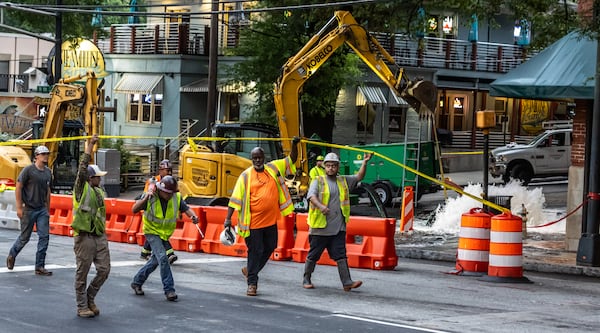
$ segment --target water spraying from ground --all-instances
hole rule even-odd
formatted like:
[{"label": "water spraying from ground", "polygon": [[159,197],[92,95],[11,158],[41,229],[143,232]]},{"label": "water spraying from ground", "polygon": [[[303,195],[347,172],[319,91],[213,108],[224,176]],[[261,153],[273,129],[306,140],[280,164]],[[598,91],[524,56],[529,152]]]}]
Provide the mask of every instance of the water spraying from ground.
[{"label": "water spraying from ground", "polygon": [[[501,196],[511,196],[511,212],[516,215],[522,211],[522,204],[527,212],[527,225],[528,231],[542,233],[565,233],[565,220],[546,227],[536,228],[535,227],[557,220],[564,215],[564,211],[544,209],[545,199],[541,188],[537,188],[529,190],[516,181],[512,181],[505,185],[488,186],[488,197]],[[462,214],[467,213],[473,208],[482,208],[482,204],[479,202],[466,196],[459,196],[445,200],[445,204],[438,206],[435,212],[435,218],[432,225],[428,226],[422,221],[415,221],[415,230],[420,231],[424,231],[442,234],[458,234],[460,227]],[[464,188],[464,192],[480,197],[483,192],[483,188],[481,184],[470,184]]]}]

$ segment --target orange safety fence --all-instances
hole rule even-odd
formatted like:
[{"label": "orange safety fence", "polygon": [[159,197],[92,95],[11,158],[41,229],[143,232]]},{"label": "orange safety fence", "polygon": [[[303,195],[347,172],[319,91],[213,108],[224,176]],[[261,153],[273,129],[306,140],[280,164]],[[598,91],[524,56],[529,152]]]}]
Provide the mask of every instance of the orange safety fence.
[{"label": "orange safety fence", "polygon": [[[202,251],[201,243],[202,241],[202,236],[192,221],[186,214],[182,214],[181,217],[177,221],[177,226],[169,240],[174,250],[192,252],[198,252]],[[198,218],[198,227],[205,232],[206,230],[206,216],[204,213],[204,207],[189,205],[190,209],[193,210]]]},{"label": "orange safety fence", "polygon": [[[391,218],[378,218],[359,216],[351,216],[347,225],[346,238],[346,247],[349,267],[383,270],[389,270],[393,269],[397,266],[398,258],[396,252],[394,240],[395,228],[395,219]],[[308,235],[307,214],[296,214],[296,229],[297,227],[296,239],[292,253],[292,260],[298,262],[305,262],[309,249]],[[325,250],[317,264],[337,265],[331,258]]]},{"label": "orange safety fence", "polygon": [[49,229],[50,234],[69,236],[73,236],[73,231],[71,227],[73,214],[72,205],[73,196],[69,195],[51,194],[49,216]]}]

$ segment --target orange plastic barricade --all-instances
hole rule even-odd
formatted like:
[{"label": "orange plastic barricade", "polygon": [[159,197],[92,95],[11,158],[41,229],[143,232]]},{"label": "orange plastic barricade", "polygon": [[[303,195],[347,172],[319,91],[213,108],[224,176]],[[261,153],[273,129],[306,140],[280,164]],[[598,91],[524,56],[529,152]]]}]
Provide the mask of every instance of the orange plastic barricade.
[{"label": "orange plastic barricade", "polygon": [[[230,246],[223,245],[220,240],[220,234],[224,228],[223,224],[226,217],[228,208],[226,207],[206,206],[202,208],[205,215],[206,226],[205,237],[201,243],[202,252],[206,253],[219,254],[232,256],[245,257],[247,256],[247,250],[244,239],[236,234],[236,239],[234,244]],[[237,211],[232,217],[232,225],[235,225],[237,221]]]},{"label": "orange plastic barricade", "polygon": [[507,213],[502,213],[491,218],[490,246],[488,272],[487,276],[482,279],[492,282],[531,283],[531,281],[523,276],[522,235],[522,221],[520,217]]},{"label": "orange plastic barricade", "polygon": [[[309,227],[307,221],[308,213],[297,213],[296,216],[296,236],[295,240],[294,245],[291,251],[292,255],[292,261],[304,263],[306,260],[310,246],[309,243]],[[325,265],[336,265],[335,261],[331,260],[326,249],[317,263]]]},{"label": "orange plastic barricade", "polygon": [[[181,218],[177,220],[177,226],[169,240],[173,248],[178,251],[197,252],[201,251],[201,245],[202,237],[196,226],[194,225],[192,221],[186,214],[182,214]],[[198,227],[205,232],[206,228],[206,215],[202,213],[203,207],[197,206],[189,206],[195,213],[198,217]]]},{"label": "orange plastic barricade", "polygon": [[73,231],[71,227],[73,214],[72,207],[72,196],[70,195],[51,194],[50,202],[49,221],[49,231],[51,234],[67,236],[73,236]]},{"label": "orange plastic barricade", "polygon": [[488,271],[488,267],[490,240],[490,235],[491,215],[482,211],[480,208],[473,208],[467,213],[462,214],[459,235],[456,266],[457,274],[472,275],[483,275]]},{"label": "orange plastic barricade", "polygon": [[[351,216],[347,226],[346,237],[346,246],[348,261],[348,266],[356,268],[364,268],[382,270],[389,270],[393,269],[397,266],[398,258],[396,252],[394,240],[395,228],[395,219],[389,218],[375,218],[360,216]],[[296,239],[292,253],[292,260],[296,262],[305,262],[309,250],[307,214],[296,214]],[[331,259],[326,249],[317,263],[328,265],[336,265],[336,262]]]},{"label": "orange plastic barricade", "polygon": [[277,222],[278,234],[278,243],[276,248],[270,258],[271,260],[275,260],[279,261],[288,260],[292,259],[292,249],[294,245],[294,235],[295,213],[290,214],[290,215],[279,218]]},{"label": "orange plastic barricade", "polygon": [[[125,243],[130,243],[132,240],[134,231],[131,228],[139,229],[141,217],[139,213],[135,215],[132,211],[132,207],[135,202],[134,200],[127,200],[111,198],[105,198],[106,218],[106,235],[108,240],[111,241]],[[135,231],[136,234],[138,230]]]},{"label": "orange plastic barricade", "polygon": [[347,232],[346,244],[348,261],[349,267],[363,268],[379,270],[392,270],[397,266],[398,260],[395,247],[395,242],[394,238],[396,221],[392,218],[379,218],[360,216],[351,216],[347,226]]},{"label": "orange plastic barricade", "polygon": [[400,233],[404,232],[413,231],[414,215],[414,194],[412,186],[406,186],[403,193],[403,196],[401,212],[401,217],[400,215],[401,222],[399,230]]}]

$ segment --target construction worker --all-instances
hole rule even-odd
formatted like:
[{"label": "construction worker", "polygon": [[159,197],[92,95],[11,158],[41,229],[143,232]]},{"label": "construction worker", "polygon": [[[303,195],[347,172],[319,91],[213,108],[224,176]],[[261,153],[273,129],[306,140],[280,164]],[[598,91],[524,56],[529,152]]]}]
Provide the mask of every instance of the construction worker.
[{"label": "construction worker", "polygon": [[37,249],[35,263],[35,274],[42,276],[51,276],[53,273],[45,268],[45,260],[49,242],[49,209],[51,192],[50,187],[52,180],[52,171],[47,167],[50,151],[46,146],[41,145],[36,148],[34,152],[35,158],[32,164],[25,167],[18,176],[15,192],[16,208],[17,216],[20,220],[20,234],[15,241],[9,252],[6,262],[8,270],[13,270],[17,256],[29,241],[35,225],[37,231],[38,237]]},{"label": "construction worker", "polygon": [[[80,163],[78,172],[73,191],[73,209],[74,213],[72,224],[74,244],[73,248],[76,260],[75,288],[77,311],[77,316],[87,318],[97,316],[100,312],[94,301],[99,290],[107,279],[111,268],[109,246],[105,231],[106,225],[106,209],[104,203],[105,194],[100,185],[101,177],[106,175],[107,171],[101,171],[97,165],[89,164],[93,147],[98,141],[98,136],[94,135],[88,141]],[[87,282],[88,273],[93,262],[97,274],[88,286]]]},{"label": "construction worker", "polygon": [[[159,164],[158,175],[155,176],[147,180],[144,190],[144,193],[147,193],[149,188],[153,186],[157,183],[164,177],[168,175],[172,175],[172,163],[167,159],[163,159]],[[175,254],[171,244],[167,241],[165,244],[165,248],[170,264],[173,264],[178,258]],[[141,259],[148,260],[150,256],[151,252],[150,244],[145,240],[140,256]]]},{"label": "construction worker", "polygon": [[165,247],[174,231],[176,227],[178,212],[183,212],[191,218],[194,224],[198,224],[198,219],[193,210],[189,208],[178,191],[177,181],[171,176],[165,176],[155,185],[156,191],[151,187],[142,199],[136,201],[132,208],[133,214],[143,210],[143,232],[151,247],[152,256],[142,268],[138,271],[130,285],[136,295],[141,296],[145,294],[142,288],[143,285],[153,271],[160,266],[160,274],[166,299],[169,301],[176,301],[178,297],[175,291],[173,277],[169,262],[166,254]]},{"label": "construction worker", "polygon": [[324,157],[325,176],[319,176],[311,182],[307,196],[310,202],[308,215],[309,233],[309,250],[305,264],[305,269],[303,279],[303,287],[307,289],[315,288],[311,281],[311,275],[315,268],[316,263],[320,258],[326,248],[329,255],[337,264],[338,272],[345,292],[362,285],[362,281],[352,281],[349,270],[346,253],[346,228],[350,215],[350,205],[349,196],[350,192],[365,176],[367,164],[373,154],[365,154],[361,167],[356,175],[346,176],[338,175],[340,158],[334,153],[329,153]]},{"label": "construction worker", "polygon": [[325,175],[325,170],[323,166],[323,162],[324,158],[321,154],[316,159],[316,164],[309,172],[309,176],[311,181],[317,177],[317,176],[321,176]]},{"label": "construction worker", "polygon": [[257,296],[258,274],[266,264],[277,245],[278,238],[277,221],[282,215],[288,215],[293,212],[294,208],[290,193],[285,183],[285,176],[295,174],[295,164],[298,154],[298,145],[300,138],[295,137],[292,142],[292,148],[289,156],[284,158],[265,163],[265,154],[263,148],[257,147],[251,150],[252,166],[242,172],[237,181],[230,199],[228,211],[224,224],[225,228],[231,227],[231,218],[234,210],[238,210],[238,234],[243,237],[247,246],[247,266],[242,268],[242,273],[246,278],[248,287],[246,292],[247,296]]}]

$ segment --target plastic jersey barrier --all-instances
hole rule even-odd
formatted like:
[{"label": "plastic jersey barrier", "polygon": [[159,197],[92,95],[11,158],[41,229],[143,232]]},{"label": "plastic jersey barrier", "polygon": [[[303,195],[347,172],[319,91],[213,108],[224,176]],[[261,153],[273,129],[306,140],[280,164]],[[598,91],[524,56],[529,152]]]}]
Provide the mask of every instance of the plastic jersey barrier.
[{"label": "plastic jersey barrier", "polygon": [[[177,226],[169,240],[174,250],[192,252],[198,252],[202,251],[201,243],[202,241],[202,236],[190,218],[185,214],[181,214],[181,216],[177,221]],[[203,211],[204,207],[190,205],[189,207],[193,210],[198,218],[198,225],[203,232],[203,234],[206,230],[206,216]]]},{"label": "plastic jersey barrier", "polygon": [[69,195],[51,194],[49,216],[50,228],[49,232],[56,235],[73,236],[73,231],[71,227],[73,212],[73,197]]},{"label": "plastic jersey barrier", "polygon": [[110,198],[105,198],[106,216],[106,235],[108,240],[111,241],[125,243],[129,243],[134,239],[133,234],[138,232],[141,224],[141,213],[134,214],[132,211],[132,207],[135,201]]},{"label": "plastic jersey barrier", "polygon": [[17,216],[16,209],[16,205],[15,190],[6,190],[4,191],[0,191],[0,227],[10,229],[20,230],[20,220]]},{"label": "plastic jersey barrier", "polygon": [[[236,239],[233,245],[229,246],[223,245],[220,240],[220,234],[224,228],[223,224],[226,217],[228,208],[226,207],[208,206],[203,209],[205,216],[206,225],[205,236],[201,243],[202,251],[206,253],[219,254],[232,256],[245,257],[247,256],[247,249],[243,238],[236,234]],[[237,212],[235,212],[231,220],[234,227],[237,223]]]},{"label": "plastic jersey barrier", "polygon": [[[346,237],[346,244],[348,263],[350,267],[383,270],[392,270],[397,266],[398,260],[394,244],[395,222],[394,218],[376,218],[360,216],[351,216],[347,226]],[[297,228],[296,241],[292,250],[293,261],[300,262],[304,262],[309,251],[308,235],[307,214],[296,214]],[[317,264],[337,265],[329,256],[325,250]]]}]

